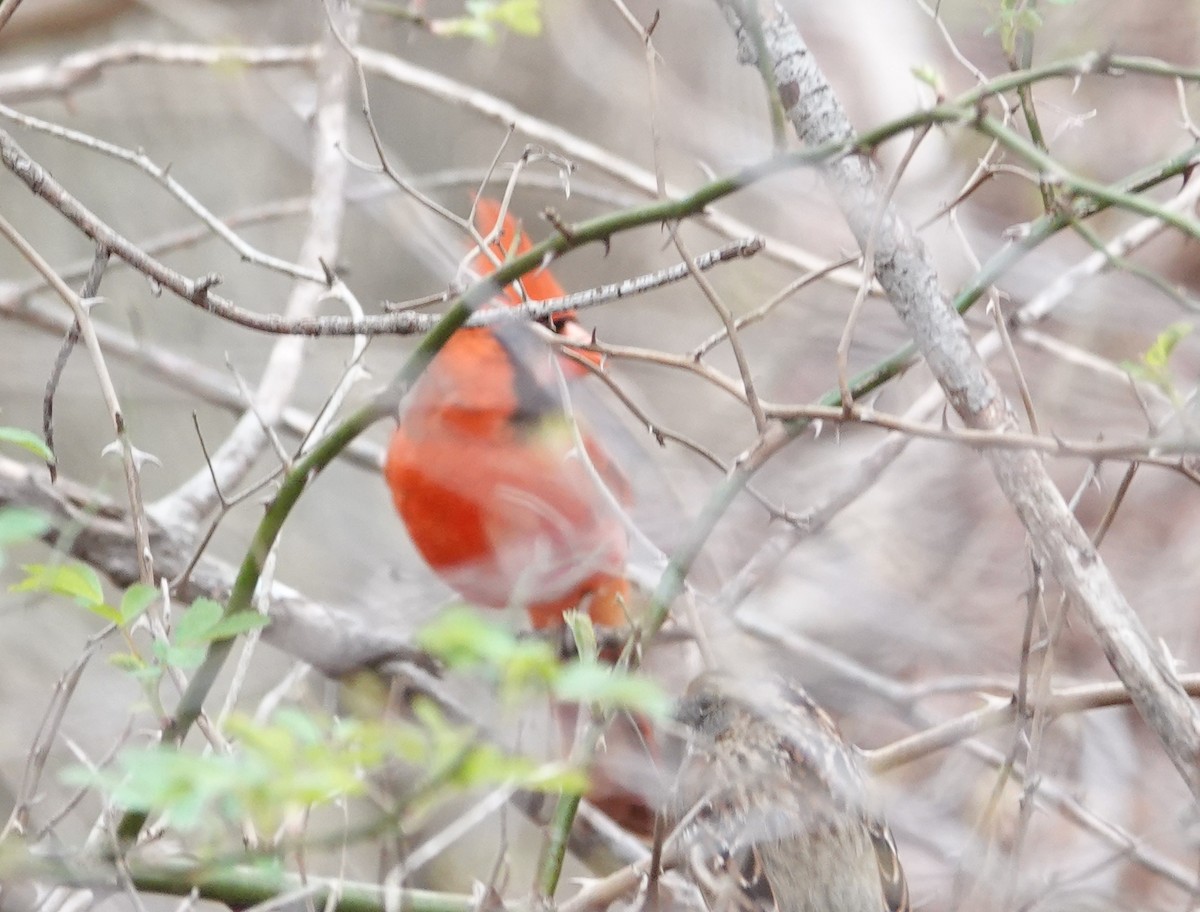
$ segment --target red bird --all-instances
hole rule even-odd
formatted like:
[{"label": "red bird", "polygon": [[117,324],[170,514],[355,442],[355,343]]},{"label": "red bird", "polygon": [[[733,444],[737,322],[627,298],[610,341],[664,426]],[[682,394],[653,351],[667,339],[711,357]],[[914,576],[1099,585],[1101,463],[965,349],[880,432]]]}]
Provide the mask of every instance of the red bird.
[{"label": "red bird", "polygon": [[[526,335],[519,326],[460,329],[442,348],[413,388],[386,456],[385,475],[398,511],[417,550],[436,574],[469,602],[490,608],[523,607],[535,628],[554,627],[571,607],[585,609],[596,624],[615,626],[625,624],[627,534],[618,506],[631,502],[630,484],[599,444],[582,425],[577,438],[563,404],[551,358],[557,358],[568,378],[583,372],[581,366]],[[528,251],[533,246],[514,218],[506,214],[491,251],[497,261]],[[555,278],[544,268],[521,279],[526,298],[543,301],[565,294]],[[500,217],[500,203],[482,197],[476,203],[476,227],[486,238]],[[572,339],[590,338],[569,311],[544,321],[552,330]],[[480,250],[470,266],[480,278],[496,271],[493,259]],[[514,284],[504,290],[508,304],[520,304],[524,298]]]}]

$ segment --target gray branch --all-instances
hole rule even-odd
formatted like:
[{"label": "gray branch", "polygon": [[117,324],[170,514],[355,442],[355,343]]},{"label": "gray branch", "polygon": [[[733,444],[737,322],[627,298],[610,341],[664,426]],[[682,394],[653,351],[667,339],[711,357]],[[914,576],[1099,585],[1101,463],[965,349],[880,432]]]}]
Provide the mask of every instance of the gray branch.
[{"label": "gray branch", "polygon": [[[1168,656],[1156,647],[1048,474],[1040,456],[1032,452],[991,448],[984,451],[999,485],[1028,532],[1034,553],[1071,599],[1101,645],[1110,664],[1129,691],[1136,708],[1160,740],[1194,796],[1200,799],[1200,777],[1195,760],[1200,754],[1200,717],[1176,677]],[[923,242],[884,196],[872,161],[864,154],[848,154],[824,166],[824,174],[842,212],[862,249],[872,250],[875,275],[957,413],[970,428],[1009,432],[1018,428],[1014,413],[970,340],[965,324],[940,291],[936,272]],[[788,15],[777,2],[764,8],[763,34],[779,98],[799,138],[808,145],[852,142],[854,134],[846,113]],[[755,45],[742,19],[745,7],[737,0],[716,0],[738,35],[740,61],[756,65]]]},{"label": "gray branch", "polygon": [[[47,517],[53,528],[47,536],[51,544],[67,547],[72,556],[98,569],[121,588],[138,581],[138,565],[127,511],[121,506],[100,501],[96,492],[61,478],[54,484],[40,478],[45,470],[0,457],[0,508],[11,506],[37,509]],[[358,668],[376,667],[392,658],[426,662],[404,637],[364,624],[355,614],[311,601],[292,588],[276,583],[271,591],[271,623],[264,631],[263,640],[334,678]],[[234,567],[204,555],[173,596],[186,603],[202,596],[224,601],[233,585]],[[151,546],[156,572],[167,578],[179,577],[192,555],[193,543],[149,517]]]}]

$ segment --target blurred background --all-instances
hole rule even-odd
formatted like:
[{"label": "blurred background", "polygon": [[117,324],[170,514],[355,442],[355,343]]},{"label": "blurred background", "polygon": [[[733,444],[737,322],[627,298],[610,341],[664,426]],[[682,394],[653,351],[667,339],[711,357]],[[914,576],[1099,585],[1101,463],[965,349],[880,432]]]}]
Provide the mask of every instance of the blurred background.
[{"label": "blurred background", "polygon": [[[696,574],[701,620],[726,664],[775,668],[807,686],[857,744],[870,749],[1013,692],[1033,576],[1024,533],[979,454],[955,444],[915,439],[816,534],[789,542],[786,526],[746,495],[716,529]],[[591,0],[544,0],[539,36],[498,29],[493,41],[451,37],[369,8],[362,14],[362,44],[515,106],[522,118],[513,134],[465,93],[456,101],[369,74],[370,106],[392,165],[460,215],[493,159],[503,177],[529,144],[575,161],[569,195],[553,162],[531,163],[513,204],[536,239],[552,231],[538,213],[550,206],[568,223],[652,198],[655,168],[673,188],[691,189],[772,154],[767,102],[757,72],[736,62],[736,42],[714,3],[626,1],[627,11],[644,26],[656,16],[653,81],[643,41],[616,4]],[[0,104],[144,153],[258,249],[294,261],[306,228],[314,84],[311,66],[124,64],[108,66],[64,92],[51,82],[76,56],[125,43],[274,47],[312,45],[326,29],[320,2],[26,0],[0,34]],[[1035,758],[1041,777],[1104,821],[1091,830],[1042,802],[1023,825],[1021,790],[969,750],[951,749],[881,777],[880,788],[919,909],[1185,908],[1179,884],[1129,853],[1135,845],[1176,873],[1196,870],[1195,813],[1181,782],[1132,711],[1109,708],[1056,720]],[[1190,414],[1200,343],[1185,337],[1170,360],[1180,404],[1133,387],[1119,363],[1136,360],[1170,324],[1194,321],[1195,240],[1167,231],[1114,267],[1079,281],[1047,317],[1012,339],[1043,433],[1078,441],[1139,439]],[[860,131],[932,102],[928,71],[950,98],[1008,70],[997,3],[945,1],[934,19],[921,2],[786,3]],[[334,465],[304,498],[283,535],[275,574],[313,600],[345,609],[372,624],[407,632],[445,597],[416,557],[369,458]],[[875,154],[887,177],[904,161],[895,203],[922,230],[950,296],[1045,210],[1031,166],[1011,157],[964,200],[958,199],[989,147],[985,139],[964,128],[931,132],[908,162],[906,135]],[[1194,90],[1167,79],[1131,75],[1040,82],[1033,91],[1049,151],[1071,171],[1098,181],[1120,182],[1190,148]],[[1100,549],[1128,600],[1184,671],[1196,666],[1200,497],[1184,474],[1147,465],[1138,472]],[[367,311],[448,289],[466,241],[371,169],[352,165],[337,270]],[[766,238],[766,251],[707,273],[733,314],[749,314],[813,267],[854,254],[854,243],[814,171],[792,169],[724,199],[713,211]],[[0,780],[13,792],[55,682],[101,623],[54,599],[0,595]],[[143,350],[165,349],[230,381],[256,382],[276,340],[212,317],[117,264],[105,275],[97,317]],[[775,403],[809,403],[836,384],[835,350],[857,290],[855,280],[812,281],[740,334],[761,397]],[[1033,64],[1109,50],[1195,65],[1200,17],[1192,0],[1085,1],[1038,5]],[[115,354],[110,362],[136,444],[161,461],[142,476],[148,501],[168,494],[205,465],[192,415],[211,448],[238,416],[187,385],[188,369],[166,378]],[[102,220],[143,246],[200,224],[146,172],[2,117],[0,125]],[[66,312],[14,250],[0,246],[0,425],[39,429],[43,392],[62,336],[38,326],[38,314]],[[746,407],[688,370],[614,357],[611,374],[654,422],[696,441],[728,466],[756,440]],[[765,499],[799,517],[848,484],[885,439],[880,429],[824,426],[780,452],[754,481]],[[688,354],[720,328],[720,318],[690,281],[585,312],[601,343]],[[77,349],[56,394],[56,441],[62,475],[125,502],[119,461],[99,456],[112,434],[87,356]],[[615,399],[597,392],[627,429],[629,454],[662,497],[644,500],[647,526],[682,531],[724,476],[695,453],[656,441]],[[138,690],[121,672],[95,661],[70,705],[46,776],[72,761],[65,739],[100,757],[121,737]],[[209,234],[169,249],[161,257],[184,275],[221,274],[220,293],[249,310],[279,313],[293,280],[248,262]],[[572,292],[661,269],[679,260],[665,230],[646,227],[570,254],[553,268]],[[64,276],[87,266],[93,248],[79,231],[8,172],[0,172],[0,210]],[[996,283],[1002,313],[1013,314],[1094,250],[1082,233],[1065,231],[1023,258]],[[1128,465],[1058,458],[1049,467],[1088,531],[1096,530]],[[292,404],[314,414],[346,368],[348,339],[311,339]],[[1055,686],[1113,678],[1088,629],[1069,614],[1054,653]],[[902,345],[906,335],[884,300],[868,298],[856,325],[850,369],[866,368]],[[378,337],[369,344],[359,401],[399,369],[414,337]],[[260,496],[223,519],[208,553],[237,562],[260,515]],[[901,414],[930,386],[920,366],[887,386],[875,404]],[[246,699],[269,691],[291,664],[286,654],[260,649]],[[346,154],[355,162],[377,162],[353,86]],[[610,168],[521,128],[532,117],[618,163]],[[681,230],[693,255],[731,240],[706,220]],[[1130,228],[1139,216],[1112,210],[1086,223],[1102,242]],[[429,868],[429,885],[468,890],[471,872],[449,862]],[[464,15],[458,2],[431,0],[418,8],[431,22]],[[31,547],[9,555],[0,583],[45,554]],[[1009,729],[981,739],[1000,753],[1025,758]],[[967,318],[977,338],[996,326],[981,302]],[[719,344],[705,361],[736,377],[729,345]],[[1000,356],[991,366],[1015,397],[1013,366]],[[1180,191],[1178,179],[1147,194],[1160,202]],[[249,212],[270,205],[283,213],[240,223]],[[1058,594],[1048,585],[1044,611],[1058,613]],[[747,618],[778,635],[752,636]],[[381,447],[390,428],[375,427],[370,440]],[[918,417],[937,427],[939,408]]]}]

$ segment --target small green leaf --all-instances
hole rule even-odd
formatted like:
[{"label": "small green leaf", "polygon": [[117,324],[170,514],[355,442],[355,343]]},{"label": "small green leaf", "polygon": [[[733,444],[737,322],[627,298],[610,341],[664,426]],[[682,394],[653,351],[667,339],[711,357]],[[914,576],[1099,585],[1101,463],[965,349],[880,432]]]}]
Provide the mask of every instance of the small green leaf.
[{"label": "small green leaf", "polygon": [[480,744],[461,756],[449,780],[463,789],[495,784],[508,783],[541,791],[560,791],[581,795],[588,787],[587,777],[582,771],[562,764],[539,764],[528,758],[506,754],[494,745]]},{"label": "small green leaf", "polygon": [[313,715],[294,707],[283,707],[274,716],[274,723],[290,733],[295,738],[297,742],[306,745],[317,745],[326,737],[326,732]]},{"label": "small green leaf", "polygon": [[584,771],[559,764],[544,764],[529,771],[523,778],[522,784],[528,789],[549,792],[560,792],[576,795],[583,795],[589,787],[588,777]]},{"label": "small green leaf", "polygon": [[434,20],[434,29],[438,35],[471,38],[489,43],[497,38],[497,27],[528,37],[538,37],[542,31],[541,0],[467,0],[465,5],[468,15],[462,17]]},{"label": "small green leaf", "polygon": [[137,674],[142,672],[148,667],[143,659],[136,655],[131,653],[117,653],[110,656],[108,659],[109,664],[118,669],[131,673]]},{"label": "small green leaf", "polygon": [[939,71],[932,64],[923,64],[912,67],[911,72],[918,81],[924,83],[940,95],[944,93],[945,89],[945,83]]},{"label": "small green leaf", "polygon": [[605,709],[625,709],[653,718],[665,718],[671,711],[671,700],[652,679],[596,663],[574,663],[564,668],[554,688],[555,694],[560,698],[583,703],[594,703]]},{"label": "small green leaf", "polygon": [[1134,378],[1152,384],[1178,404],[1182,401],[1168,362],[1179,342],[1193,330],[1192,324],[1185,322],[1177,322],[1162,332],[1142,355],[1137,363],[1125,361],[1121,363],[1122,368]]},{"label": "small green leaf", "polygon": [[77,562],[55,565],[35,564],[23,565],[27,577],[12,586],[12,591],[26,591],[47,592],[72,598],[86,607],[93,608],[104,603],[103,589],[98,576],[91,567]]},{"label": "small green leaf", "polygon": [[517,648],[507,656],[499,667],[499,671],[505,682],[510,697],[521,691],[546,685],[553,681],[559,673],[561,663],[550,644],[537,640],[525,640],[519,642]]},{"label": "small green leaf", "polygon": [[48,519],[41,512],[22,508],[0,508],[0,546],[34,540],[50,527]]},{"label": "small green leaf", "polygon": [[24,429],[7,426],[0,426],[0,442],[12,444],[28,451],[44,461],[49,462],[53,460],[53,454],[41,438],[31,432]]},{"label": "small green leaf", "polygon": [[85,607],[91,612],[111,623],[118,626],[122,625],[122,618],[120,612],[115,608],[102,602],[93,604],[86,604]]},{"label": "small green leaf", "polygon": [[481,41],[486,44],[491,44],[495,42],[497,35],[495,28],[486,21],[470,17],[457,17],[437,20],[431,25],[436,35],[447,37],[458,37]]},{"label": "small green leaf", "polygon": [[541,8],[541,0],[504,0],[495,6],[490,16],[491,20],[504,26],[515,33],[530,37],[538,37],[542,31]]},{"label": "small green leaf", "polygon": [[500,624],[484,618],[477,612],[464,607],[450,608],[418,632],[418,642],[422,648],[452,667],[461,667],[501,661],[517,648],[517,638],[509,629]]},{"label": "small green leaf", "polygon": [[577,653],[581,661],[588,662],[596,660],[598,656],[598,645],[594,627],[589,616],[576,610],[572,610],[564,613],[564,622],[571,633],[575,644]]},{"label": "small green leaf", "polygon": [[198,667],[203,661],[206,655],[206,651],[202,646],[194,645],[177,645],[168,647],[167,654],[168,664],[181,669],[192,669]]},{"label": "small green leaf", "polygon": [[175,624],[174,639],[178,644],[187,644],[206,643],[210,639],[208,634],[212,627],[221,619],[223,608],[218,602],[204,598],[197,598],[189,608],[184,611]]},{"label": "small green leaf", "polygon": [[157,641],[151,646],[157,658],[165,665],[186,670],[199,666],[203,661],[207,651],[204,645],[194,644],[167,644]]},{"label": "small green leaf", "polygon": [[557,675],[559,664],[555,647],[544,640],[521,638],[503,624],[484,617],[476,611],[463,607],[445,612],[418,632],[418,641],[425,650],[451,667],[479,669],[501,682],[503,696],[510,700],[531,688],[544,688]]},{"label": "small green leaf", "polygon": [[236,733],[241,741],[244,749],[264,757],[272,764],[278,766],[297,756],[298,745],[292,734],[280,726],[259,724],[245,719],[243,724],[231,729],[231,733]]},{"label": "small green leaf", "polygon": [[147,685],[152,685],[160,679],[166,669],[161,663],[156,662],[152,663],[143,663],[139,666],[131,665],[126,669],[135,680]]},{"label": "small green leaf", "polygon": [[1160,334],[1143,356],[1142,360],[1150,369],[1161,368],[1166,368],[1170,357],[1179,342],[1189,334],[1193,328],[1190,323],[1178,322],[1169,327]]},{"label": "small green leaf", "polygon": [[157,598],[159,594],[155,587],[137,583],[129,587],[123,595],[119,611],[121,625],[127,625],[144,613]]}]

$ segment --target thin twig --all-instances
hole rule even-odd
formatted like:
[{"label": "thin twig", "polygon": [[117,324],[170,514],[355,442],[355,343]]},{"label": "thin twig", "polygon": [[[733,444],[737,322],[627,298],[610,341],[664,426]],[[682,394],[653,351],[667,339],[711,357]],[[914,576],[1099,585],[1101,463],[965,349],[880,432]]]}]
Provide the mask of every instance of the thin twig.
[{"label": "thin twig", "polygon": [[[47,448],[54,454],[54,433],[53,418],[55,394],[70,355],[80,337],[81,328],[78,319],[72,319],[52,368],[43,397],[43,435]],[[108,259],[108,253],[105,249],[98,247],[93,258],[92,264],[80,294],[84,301],[96,298]],[[57,478],[57,456],[53,455],[47,464],[52,482]]]},{"label": "thin twig", "polygon": [[147,585],[153,585],[154,579],[150,546],[140,480],[140,452],[135,452],[114,386],[88,310],[89,305],[58,277],[41,254],[0,214],[0,232],[36,270],[46,278],[59,296],[71,309],[92,362],[99,386],[113,424],[120,450],[134,531],[141,581]]},{"label": "thin twig", "polygon": [[159,182],[215,235],[222,240],[244,260],[293,277],[324,284],[327,279],[321,270],[290,263],[259,250],[248,243],[203,205],[165,168],[155,163],[143,152],[130,150],[82,132],[27,115],[0,103],[0,115],[33,130],[48,134],[134,166]]}]

